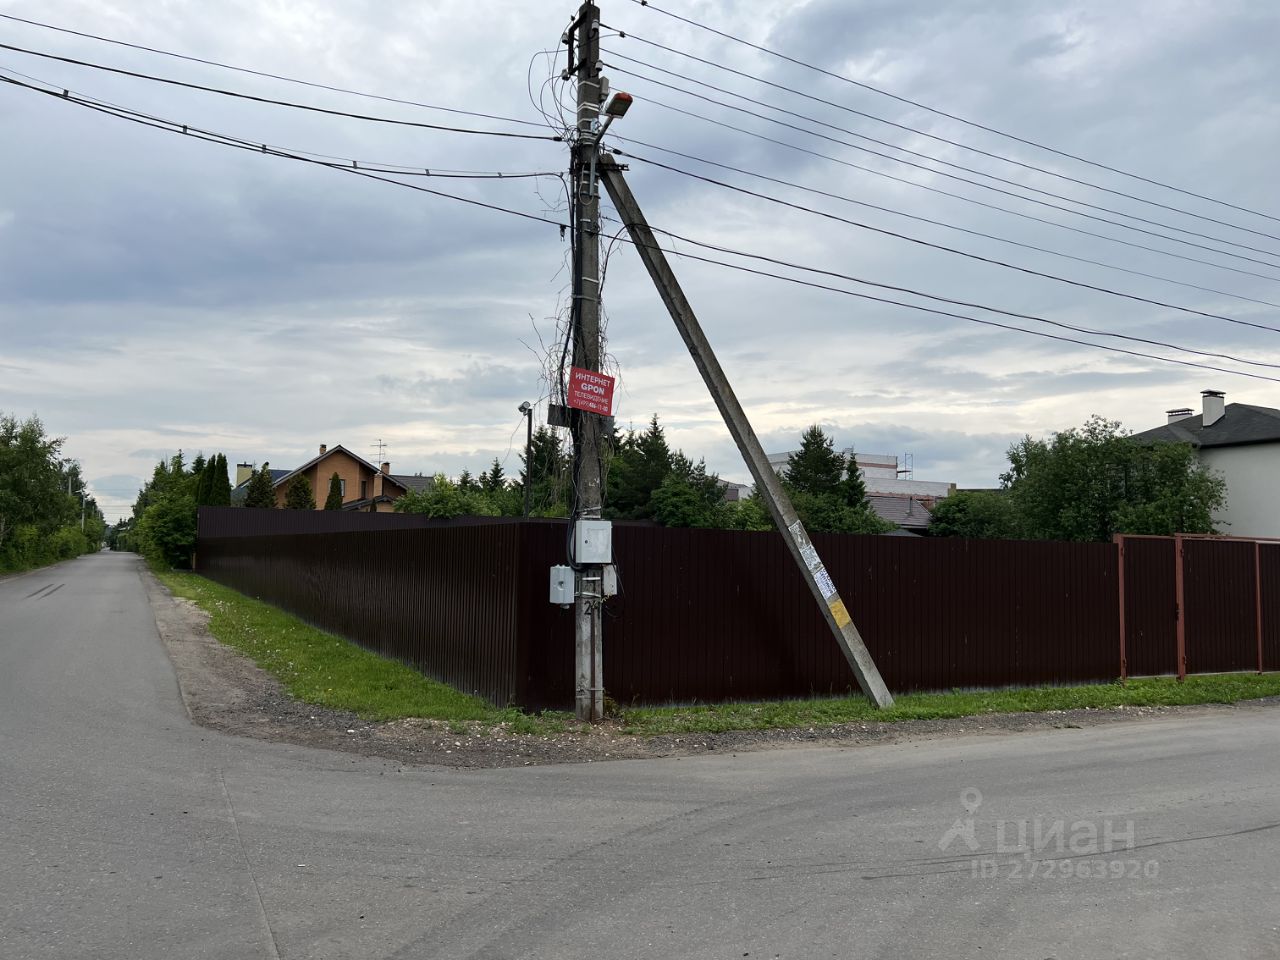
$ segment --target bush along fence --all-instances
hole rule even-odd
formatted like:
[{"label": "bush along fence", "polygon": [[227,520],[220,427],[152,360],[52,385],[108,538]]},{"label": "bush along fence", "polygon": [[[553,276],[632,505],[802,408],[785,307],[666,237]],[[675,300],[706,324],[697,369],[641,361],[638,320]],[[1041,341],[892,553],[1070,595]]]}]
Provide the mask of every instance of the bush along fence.
[{"label": "bush along fence", "polygon": [[[1105,681],[1124,675],[1177,673],[1182,649],[1190,672],[1280,668],[1280,548],[1233,541],[1130,538],[1112,544],[817,535],[813,538],[890,688],[895,692]],[[573,700],[573,612],[548,603],[548,569],[564,560],[565,521],[490,518],[481,522],[433,521],[409,515],[363,515],[369,526],[331,512],[201,508],[196,569],[209,577],[494,703],[536,708],[570,706]],[[621,703],[696,702],[841,694],[857,689],[852,675],[776,533],[688,529],[616,523],[612,542],[622,590],[605,608],[605,689]]]}]

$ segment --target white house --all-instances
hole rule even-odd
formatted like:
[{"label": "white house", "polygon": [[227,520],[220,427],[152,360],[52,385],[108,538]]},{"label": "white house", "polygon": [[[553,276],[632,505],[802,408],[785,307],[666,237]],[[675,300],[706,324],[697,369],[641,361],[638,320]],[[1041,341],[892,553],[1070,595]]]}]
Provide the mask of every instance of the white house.
[{"label": "white house", "polygon": [[1164,425],[1135,435],[1135,440],[1186,442],[1194,447],[1202,464],[1220,473],[1226,482],[1226,505],[1214,515],[1215,528],[1224,534],[1249,537],[1280,537],[1280,501],[1277,497],[1277,486],[1280,482],[1280,409],[1237,403],[1226,404],[1222,391],[1202,390],[1202,413],[1196,416],[1189,407],[1167,411],[1168,422]]}]

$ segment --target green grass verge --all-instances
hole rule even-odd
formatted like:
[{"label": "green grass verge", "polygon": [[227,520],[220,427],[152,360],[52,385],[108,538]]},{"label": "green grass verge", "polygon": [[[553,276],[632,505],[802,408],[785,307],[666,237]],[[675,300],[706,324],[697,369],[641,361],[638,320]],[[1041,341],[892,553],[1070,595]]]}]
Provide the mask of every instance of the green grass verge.
[{"label": "green grass verge", "polygon": [[[157,576],[175,595],[192,600],[211,615],[210,630],[217,639],[244,653],[281,681],[289,693],[302,701],[347,710],[374,721],[418,717],[474,726],[505,724],[514,732],[537,734],[559,733],[576,726],[569,713],[526,714],[514,709],[499,709],[343,639],[308,625],[289,614],[192,573],[158,571]],[[1228,703],[1280,694],[1280,673],[1194,676],[1180,684],[1171,678],[1142,679],[1119,683],[990,691],[900,695],[893,708],[880,712],[860,697],[666,707],[630,707],[619,710],[615,719],[625,734],[652,735],[818,727],[857,722],[955,718],[988,714],[1078,709]]]},{"label": "green grass verge", "polygon": [[387,720],[411,717],[481,725],[508,724],[515,732],[534,733],[556,732],[564,727],[566,714],[529,715],[515,709],[499,709],[478,698],[426,677],[410,667],[368,651],[344,639],[311,626],[285,612],[192,573],[158,571],[157,576],[174,595],[189,599],[211,615],[209,627],[214,638],[244,653],[279,680],[291,695],[302,701],[353,712],[369,720]]},{"label": "green grass verge", "polygon": [[806,728],[856,722],[954,718],[987,714],[1078,709],[1227,703],[1280,695],[1280,673],[1191,676],[1182,684],[1171,678],[1139,679],[1121,683],[983,691],[899,695],[892,708],[880,712],[862,697],[727,704],[686,707],[627,708],[619,715],[625,732],[643,734],[699,733],[780,728]]}]

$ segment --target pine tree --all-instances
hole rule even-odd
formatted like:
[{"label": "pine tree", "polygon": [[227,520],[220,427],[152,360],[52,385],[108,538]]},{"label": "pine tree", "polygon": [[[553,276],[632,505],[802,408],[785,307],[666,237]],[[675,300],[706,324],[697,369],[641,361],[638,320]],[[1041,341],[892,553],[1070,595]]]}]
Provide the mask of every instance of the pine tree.
[{"label": "pine tree", "polygon": [[790,456],[784,474],[784,479],[793,490],[816,496],[823,496],[841,492],[840,488],[845,472],[846,463],[844,457],[834,450],[833,442],[817,424],[809,427],[802,436],[800,450]]},{"label": "pine tree", "polygon": [[305,475],[299,474],[290,483],[286,491],[285,508],[293,510],[313,510],[317,508],[310,482]]},{"label": "pine tree", "polygon": [[325,511],[337,510],[341,510],[343,502],[341,480],[336,470],[332,475],[329,481],[328,493],[324,507]]},{"label": "pine tree", "polygon": [[264,461],[262,467],[255,472],[248,483],[244,505],[251,508],[274,508],[276,504],[274,486],[269,468],[269,463]]},{"label": "pine tree", "polygon": [[461,491],[468,492],[473,492],[480,489],[479,485],[471,474],[469,470],[464,468],[457,481],[456,487]]},{"label": "pine tree", "polygon": [[531,437],[532,470],[526,462],[526,453],[521,453],[521,460],[524,465],[516,485],[522,498],[526,476],[531,474],[532,480],[531,500],[533,513],[540,516],[560,503],[567,483],[563,483],[570,468],[569,459],[563,448],[562,437],[548,426],[540,426]]},{"label": "pine tree", "polygon": [[673,471],[673,457],[662,428],[655,413],[647,430],[638,434],[630,432],[610,459],[606,504],[609,515],[621,519],[653,519],[653,510],[650,502],[654,493]]},{"label": "pine tree", "polygon": [[483,492],[492,494],[501,491],[505,485],[505,475],[499,459],[495,457],[489,471],[481,474],[478,481]]},{"label": "pine tree", "polygon": [[231,486],[227,460],[224,454],[218,453],[213,460],[210,475],[210,483],[208,499],[208,504],[212,506],[231,506]]},{"label": "pine tree", "polygon": [[847,473],[841,485],[841,491],[845,504],[856,510],[866,510],[870,508],[865,481],[857,464],[854,450],[850,446],[846,463],[847,467]]}]

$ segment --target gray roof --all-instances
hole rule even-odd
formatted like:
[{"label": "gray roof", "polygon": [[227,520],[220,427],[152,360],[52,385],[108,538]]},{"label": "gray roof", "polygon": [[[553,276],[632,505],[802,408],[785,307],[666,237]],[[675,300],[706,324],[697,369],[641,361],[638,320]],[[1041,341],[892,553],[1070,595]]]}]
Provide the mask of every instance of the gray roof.
[{"label": "gray roof", "polygon": [[1280,409],[1237,403],[1226,404],[1224,414],[1219,420],[1207,427],[1203,427],[1203,415],[1195,415],[1134,435],[1133,439],[1143,442],[1181,442],[1204,448],[1242,445],[1280,441]]},{"label": "gray roof", "polygon": [[418,475],[390,475],[390,478],[409,491],[416,492],[425,489],[433,483],[434,475]]},{"label": "gray roof", "polygon": [[909,496],[877,495],[869,495],[868,500],[872,509],[880,518],[897,526],[908,530],[923,529],[927,527],[931,518],[930,509],[926,502],[918,498]]},{"label": "gray roof", "polygon": [[[294,471],[283,469],[278,470],[269,468],[273,483],[273,485],[278,485],[279,481]],[[237,490],[246,489],[252,477],[250,477],[233,489]]]}]

